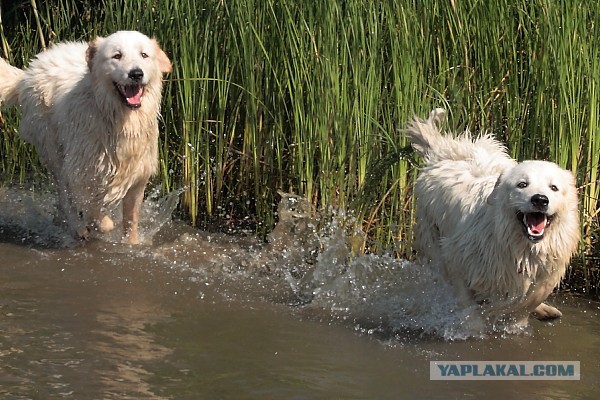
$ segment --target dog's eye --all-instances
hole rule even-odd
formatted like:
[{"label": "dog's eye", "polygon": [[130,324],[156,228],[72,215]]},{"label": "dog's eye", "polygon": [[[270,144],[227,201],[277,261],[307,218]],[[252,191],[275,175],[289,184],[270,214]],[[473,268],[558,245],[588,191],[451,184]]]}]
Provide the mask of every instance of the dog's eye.
[{"label": "dog's eye", "polygon": [[142,59],[143,57],[144,59],[149,57],[147,53],[143,52],[141,54]]},{"label": "dog's eye", "polygon": [[527,187],[528,185],[528,183],[524,181],[517,183],[517,187],[522,189]]},{"label": "dog's eye", "polygon": [[550,187],[552,191],[557,192],[559,191],[558,187],[555,185],[551,185]]},{"label": "dog's eye", "polygon": [[120,53],[116,53],[112,58],[116,60],[120,60],[122,56],[122,54]]}]

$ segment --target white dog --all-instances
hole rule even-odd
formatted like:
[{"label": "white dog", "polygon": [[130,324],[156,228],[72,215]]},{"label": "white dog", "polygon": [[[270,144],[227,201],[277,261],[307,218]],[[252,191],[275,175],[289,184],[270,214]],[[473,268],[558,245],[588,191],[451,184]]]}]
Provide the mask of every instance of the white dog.
[{"label": "white dog", "polygon": [[99,37],[89,43],[70,42],[57,44],[37,56],[24,71],[13,67],[0,58],[0,100],[9,104],[21,104],[23,113],[19,129],[21,137],[35,146],[42,162],[53,175],[59,192],[59,204],[68,225],[76,237],[87,238],[90,229],[106,232],[114,229],[113,221],[105,214],[107,208],[122,200],[124,235],[130,243],[138,243],[137,225],[145,187],[149,179],[158,170],[158,123],[162,86],[162,74],[171,71],[171,62],[155,40],[135,31],[119,31],[105,38]]},{"label": "white dog", "polygon": [[508,156],[504,147],[490,136],[485,135],[473,140],[468,131],[459,137],[443,136],[436,125],[443,119],[445,112],[441,108],[431,112],[428,120],[415,119],[407,128],[407,136],[417,152],[424,156],[426,166],[421,170],[415,186],[416,206],[415,247],[425,261],[439,266],[456,291],[460,303],[466,307],[475,304],[480,305],[484,320],[489,324],[501,322],[526,327],[529,314],[533,312],[540,318],[555,318],[562,315],[557,309],[542,303],[563,278],[568,263],[577,248],[580,235],[577,192],[573,175],[553,163],[541,161],[516,162]]}]

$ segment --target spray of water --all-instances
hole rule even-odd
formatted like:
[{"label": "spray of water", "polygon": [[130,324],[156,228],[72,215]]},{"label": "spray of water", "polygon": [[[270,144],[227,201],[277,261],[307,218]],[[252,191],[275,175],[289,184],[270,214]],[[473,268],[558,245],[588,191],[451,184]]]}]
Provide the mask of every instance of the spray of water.
[{"label": "spray of water", "polygon": [[[54,248],[70,248],[83,244],[71,236],[65,226],[60,220],[56,194],[52,191],[33,191],[17,188],[2,187],[0,191],[0,240],[20,244]],[[159,189],[151,189],[148,194],[143,204],[140,217],[141,221],[141,242],[146,243],[152,243],[152,238],[171,220],[171,216],[178,204],[179,198],[184,189],[178,190],[161,197]],[[115,243],[122,241],[122,233],[119,228],[122,220],[121,208],[117,206],[113,209],[108,210],[117,228],[107,234],[100,234],[96,232],[91,232],[92,239]]]},{"label": "spray of water", "polygon": [[300,295],[313,306],[325,308],[345,319],[351,319],[357,329],[368,332],[378,332],[424,336],[437,336],[452,340],[457,340],[480,336],[484,334],[476,307],[466,309],[460,308],[452,289],[435,268],[404,260],[400,260],[387,255],[362,255],[352,258],[341,234],[326,239],[328,243],[320,255],[313,271],[304,277],[298,287]]},{"label": "spray of water", "polygon": [[75,247],[78,243],[65,230],[54,222],[57,216],[56,196],[49,192],[33,192],[21,189],[7,188],[0,188],[0,240],[12,243],[45,247]]}]

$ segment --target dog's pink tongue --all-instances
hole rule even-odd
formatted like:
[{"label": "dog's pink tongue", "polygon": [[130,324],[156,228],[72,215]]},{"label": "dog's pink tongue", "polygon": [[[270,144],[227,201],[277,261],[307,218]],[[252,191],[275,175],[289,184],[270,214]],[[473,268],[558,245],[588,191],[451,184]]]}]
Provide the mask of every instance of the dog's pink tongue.
[{"label": "dog's pink tongue", "polygon": [[129,105],[137,107],[141,106],[142,97],[143,93],[143,89],[142,86],[136,85],[132,85],[128,86],[125,86],[124,91],[124,95]]},{"label": "dog's pink tongue", "polygon": [[542,234],[546,226],[546,216],[541,213],[527,213],[526,216],[526,222],[530,230],[534,234]]}]

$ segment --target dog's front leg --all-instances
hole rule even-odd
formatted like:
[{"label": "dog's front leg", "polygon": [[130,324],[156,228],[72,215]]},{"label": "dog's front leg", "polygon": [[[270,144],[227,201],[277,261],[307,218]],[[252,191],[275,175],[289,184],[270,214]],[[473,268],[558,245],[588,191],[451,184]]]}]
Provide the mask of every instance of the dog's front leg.
[{"label": "dog's front leg", "polygon": [[147,182],[143,182],[131,187],[123,199],[122,205],[123,209],[123,233],[129,244],[138,244],[138,228],[139,216],[144,196],[144,190]]},{"label": "dog's front leg", "polygon": [[57,180],[59,203],[59,208],[63,218],[67,225],[73,237],[78,240],[87,240],[89,237],[89,230],[84,220],[82,211],[80,212],[72,197],[69,186],[66,182]]}]

